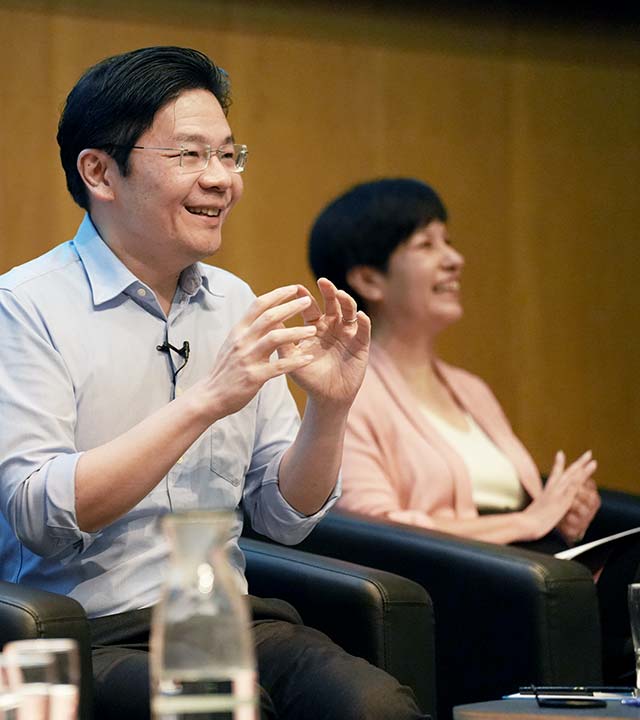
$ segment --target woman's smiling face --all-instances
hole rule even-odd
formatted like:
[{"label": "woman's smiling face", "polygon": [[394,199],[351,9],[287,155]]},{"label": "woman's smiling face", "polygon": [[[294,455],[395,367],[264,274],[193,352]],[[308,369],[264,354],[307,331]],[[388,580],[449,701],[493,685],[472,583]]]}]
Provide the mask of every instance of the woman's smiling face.
[{"label": "woman's smiling face", "polygon": [[460,294],[460,280],[464,257],[451,245],[446,224],[439,220],[433,220],[424,227],[417,230],[394,250],[389,259],[383,283],[382,298],[378,308],[390,322],[397,321],[403,325],[415,323],[437,333],[462,317],[463,312]]}]

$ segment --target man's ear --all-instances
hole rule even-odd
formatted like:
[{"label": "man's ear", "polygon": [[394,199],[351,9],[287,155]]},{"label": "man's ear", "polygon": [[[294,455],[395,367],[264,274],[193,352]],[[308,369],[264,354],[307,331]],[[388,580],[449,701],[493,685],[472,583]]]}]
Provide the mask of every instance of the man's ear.
[{"label": "man's ear", "polygon": [[86,187],[90,197],[94,200],[100,202],[111,202],[115,196],[113,181],[114,173],[119,173],[114,159],[104,150],[89,148],[81,151],[78,156],[77,163],[77,169]]},{"label": "man's ear", "polygon": [[355,266],[347,272],[346,279],[349,284],[363,299],[369,303],[375,303],[381,301],[384,296],[385,275],[381,271],[371,266],[365,265]]}]

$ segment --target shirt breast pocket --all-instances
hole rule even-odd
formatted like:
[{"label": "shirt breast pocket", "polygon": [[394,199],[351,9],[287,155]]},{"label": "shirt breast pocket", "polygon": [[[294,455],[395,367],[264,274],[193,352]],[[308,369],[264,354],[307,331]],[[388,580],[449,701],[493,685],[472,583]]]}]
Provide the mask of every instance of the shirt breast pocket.
[{"label": "shirt breast pocket", "polygon": [[213,424],[210,429],[210,469],[214,473],[236,487],[242,483],[250,465],[252,455],[255,433],[255,422],[254,403],[252,402],[240,411]]}]

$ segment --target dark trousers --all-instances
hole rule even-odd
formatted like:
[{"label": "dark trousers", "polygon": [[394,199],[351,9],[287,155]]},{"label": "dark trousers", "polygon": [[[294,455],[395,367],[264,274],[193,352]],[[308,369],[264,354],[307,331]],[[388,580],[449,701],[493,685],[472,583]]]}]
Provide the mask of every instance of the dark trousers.
[{"label": "dark trousers", "polygon": [[[429,717],[420,713],[412,692],[386,673],[363,660],[347,654],[326,636],[315,629],[304,626],[294,608],[283,601],[251,597],[252,625],[259,674],[261,719],[266,720],[418,720]],[[147,720],[150,716],[148,647],[151,609],[145,609],[91,620],[93,655],[95,706],[97,720]]]}]

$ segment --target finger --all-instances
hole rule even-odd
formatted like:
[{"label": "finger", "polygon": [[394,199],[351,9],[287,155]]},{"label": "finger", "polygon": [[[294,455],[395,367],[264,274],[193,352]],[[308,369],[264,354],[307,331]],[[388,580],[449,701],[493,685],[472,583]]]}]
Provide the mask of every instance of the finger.
[{"label": "finger", "polygon": [[289,355],[295,351],[297,344],[314,336],[317,332],[317,328],[313,325],[299,326],[291,328],[278,328],[270,331],[257,342],[255,348],[259,357],[268,357],[272,355],[274,351],[278,351],[279,355],[282,357]]},{"label": "finger", "polygon": [[574,514],[579,517],[584,517],[590,513],[591,509],[589,502],[582,498],[577,494],[571,507],[570,512]]},{"label": "finger", "polygon": [[601,504],[600,494],[590,488],[585,489],[583,486],[574,503],[574,507],[580,512],[582,516],[590,521],[598,510]]},{"label": "finger", "polygon": [[585,460],[581,459],[576,461],[568,467],[565,473],[583,484],[591,477],[597,468],[597,461],[593,460]]},{"label": "finger", "polygon": [[289,356],[273,360],[270,364],[277,375],[287,374],[292,373],[306,366],[314,360],[314,356],[309,354],[298,354],[300,355]]},{"label": "finger", "polygon": [[332,282],[326,278],[318,278],[317,285],[322,295],[325,309],[325,315],[329,319],[337,320],[341,319],[341,311],[339,302],[337,297],[338,293],[338,290]]},{"label": "finger", "polygon": [[581,468],[587,465],[591,461],[592,457],[592,451],[588,450],[571,463],[567,468],[568,471],[573,471]]},{"label": "finger", "polygon": [[596,471],[598,467],[598,464],[596,460],[591,460],[585,469],[585,472],[589,481],[594,482],[591,477]]},{"label": "finger", "polygon": [[597,485],[595,481],[592,477],[589,477],[585,483],[585,489],[586,489],[595,493],[596,494],[598,494],[598,489]]},{"label": "finger", "polygon": [[272,329],[281,326],[287,320],[304,311],[309,305],[312,299],[307,296],[296,298],[280,304],[266,308],[259,316],[255,318],[249,329],[261,337],[267,332]]},{"label": "finger", "polygon": [[591,487],[586,487],[583,485],[577,494],[577,498],[583,506],[588,508],[590,512],[595,508],[597,509],[600,504],[600,497],[598,492]]},{"label": "finger", "polygon": [[570,527],[572,532],[573,538],[576,542],[583,538],[588,527],[591,519],[587,516],[582,516],[580,517],[572,518],[570,523]]},{"label": "finger", "polygon": [[588,481],[592,481],[592,476],[595,472],[597,468],[597,461],[591,460],[585,465],[574,469],[573,471],[580,480],[583,487]]},{"label": "finger", "polygon": [[275,289],[256,298],[243,318],[244,322],[248,325],[252,323],[268,309],[275,306],[279,305],[289,298],[294,297],[298,291],[298,285],[290,285]]},{"label": "finger", "polygon": [[297,354],[297,355],[280,358],[271,359],[270,361],[262,363],[259,369],[255,369],[255,376],[257,383],[261,386],[269,380],[282,375],[296,371],[306,366],[314,359],[312,355],[304,354]]},{"label": "finger", "polygon": [[575,505],[571,505],[566,511],[563,517],[562,523],[571,523],[576,521],[580,519],[581,513],[576,509]]},{"label": "finger", "polygon": [[596,513],[601,506],[602,502],[600,495],[597,490],[593,490],[595,491],[590,491],[586,499],[586,501],[589,507],[591,512]]},{"label": "finger", "polygon": [[586,503],[590,505],[594,503],[599,496],[598,492],[591,487],[583,484],[580,489],[577,495],[581,502]]},{"label": "finger", "polygon": [[370,341],[371,331],[371,322],[369,317],[362,311],[358,311],[356,315],[357,321],[357,331],[355,336],[356,340],[364,346],[368,345]]},{"label": "finger", "polygon": [[582,479],[573,474],[568,473],[565,471],[562,476],[562,480],[564,484],[565,491],[570,493],[573,498],[577,497],[582,487]]},{"label": "finger", "polygon": [[580,456],[576,459],[575,464],[584,465],[589,462],[592,458],[593,454],[591,450],[587,450]]},{"label": "finger", "polygon": [[585,494],[585,496],[598,496],[599,494],[597,486],[595,481],[592,476],[587,476],[584,480],[581,487],[581,493]]},{"label": "finger", "polygon": [[583,534],[585,525],[583,521],[574,519],[566,515],[557,526],[557,527],[567,540],[574,541]]},{"label": "finger", "polygon": [[569,510],[562,520],[562,526],[565,531],[574,532],[580,529],[582,525],[582,519],[580,515],[576,513],[572,510]]},{"label": "finger", "polygon": [[322,317],[323,313],[316,299],[306,287],[302,285],[298,285],[298,297],[309,297],[311,301],[309,306],[301,312],[304,323],[315,323]]},{"label": "finger", "polygon": [[338,290],[337,295],[337,299],[340,306],[342,324],[354,324],[358,321],[357,314],[357,305],[354,299],[349,294],[342,290]]},{"label": "finger", "polygon": [[584,537],[584,528],[580,525],[572,525],[568,527],[563,526],[561,531],[565,538],[568,543],[573,544],[579,543]]},{"label": "finger", "polygon": [[555,480],[561,476],[564,471],[565,457],[563,450],[559,450],[555,456],[553,465],[548,479],[548,483]]}]

